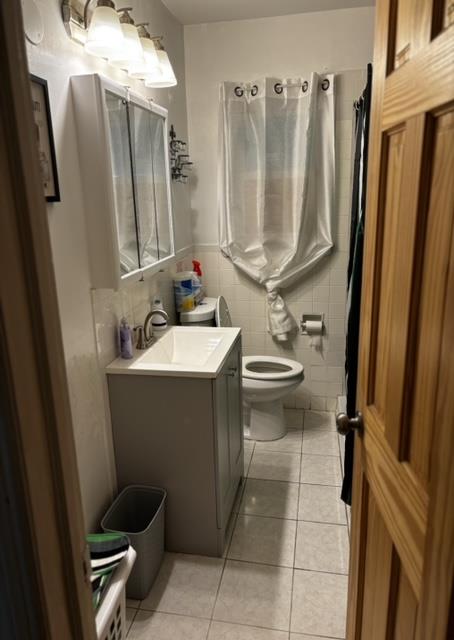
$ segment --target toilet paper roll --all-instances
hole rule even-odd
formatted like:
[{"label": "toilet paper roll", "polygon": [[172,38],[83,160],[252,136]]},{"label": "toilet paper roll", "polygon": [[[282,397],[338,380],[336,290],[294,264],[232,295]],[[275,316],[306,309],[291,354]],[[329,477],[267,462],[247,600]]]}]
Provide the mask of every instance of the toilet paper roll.
[{"label": "toilet paper roll", "polygon": [[323,325],[322,321],[308,320],[305,324],[305,328],[307,333],[310,337],[310,346],[314,346],[316,350],[321,350],[322,345],[322,341]]}]

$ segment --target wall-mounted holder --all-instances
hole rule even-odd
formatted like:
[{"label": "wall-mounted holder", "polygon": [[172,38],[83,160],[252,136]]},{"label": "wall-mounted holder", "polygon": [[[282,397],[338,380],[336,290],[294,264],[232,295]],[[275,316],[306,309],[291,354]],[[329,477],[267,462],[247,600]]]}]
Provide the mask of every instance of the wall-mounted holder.
[{"label": "wall-mounted holder", "polygon": [[169,148],[170,152],[171,176],[173,181],[179,181],[177,182],[187,183],[188,179],[188,175],[184,172],[192,170],[193,162],[190,161],[190,155],[183,153],[179,153],[182,151],[186,151],[187,143],[178,139],[173,125],[171,125],[169,134],[170,138]]},{"label": "wall-mounted holder", "polygon": [[302,335],[314,335],[314,333],[318,333],[319,335],[323,335],[325,330],[324,319],[324,313],[318,314],[303,314],[302,319],[300,325]]}]

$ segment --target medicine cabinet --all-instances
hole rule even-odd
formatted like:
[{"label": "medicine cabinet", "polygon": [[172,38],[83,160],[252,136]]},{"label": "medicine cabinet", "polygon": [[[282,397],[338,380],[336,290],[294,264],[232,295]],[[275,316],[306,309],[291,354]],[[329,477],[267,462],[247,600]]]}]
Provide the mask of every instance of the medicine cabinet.
[{"label": "medicine cabinet", "polygon": [[167,110],[98,75],[73,76],[71,80],[77,126],[79,150],[87,219],[87,229],[91,268],[92,288],[118,288],[128,282],[139,280],[155,272],[174,259],[174,239],[170,187],[170,178],[168,152]]}]

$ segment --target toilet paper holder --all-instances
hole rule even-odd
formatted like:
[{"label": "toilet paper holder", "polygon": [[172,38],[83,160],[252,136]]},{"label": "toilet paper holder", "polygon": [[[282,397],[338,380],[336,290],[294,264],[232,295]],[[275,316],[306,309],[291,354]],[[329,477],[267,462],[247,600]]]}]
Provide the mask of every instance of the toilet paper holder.
[{"label": "toilet paper holder", "polygon": [[324,319],[324,313],[319,314],[303,314],[302,319],[300,323],[301,333],[304,335],[309,335],[306,326],[306,322],[321,322],[321,330],[320,334],[323,335],[325,330]]}]

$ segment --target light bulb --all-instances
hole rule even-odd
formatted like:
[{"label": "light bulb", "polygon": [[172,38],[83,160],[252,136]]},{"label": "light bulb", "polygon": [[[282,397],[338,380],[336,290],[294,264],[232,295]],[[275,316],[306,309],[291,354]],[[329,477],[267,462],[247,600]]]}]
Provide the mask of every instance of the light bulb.
[{"label": "light bulb", "polygon": [[93,12],[89,28],[85,45],[85,50],[90,54],[99,57],[108,58],[122,48],[124,38],[118,14],[115,10],[114,4],[108,0],[98,0],[98,5]]},{"label": "light bulb", "polygon": [[130,64],[142,62],[144,58],[144,54],[140,40],[134,22],[126,10],[125,10],[120,18],[121,28],[124,37],[123,46],[119,48],[109,56],[109,62],[117,67],[127,69]]},{"label": "light bulb", "polygon": [[145,86],[151,88],[162,88],[174,86],[178,83],[177,82],[173,69],[166,51],[160,46],[162,48],[157,48],[157,54],[159,62],[159,72],[146,77],[145,80]]},{"label": "light bulb", "polygon": [[[134,61],[128,65],[128,73],[132,78],[143,79],[156,73],[159,66],[159,61],[155,47],[153,42],[149,36],[140,36],[140,41],[143,52],[143,57],[141,61]],[[139,29],[139,35],[141,32]]]}]

